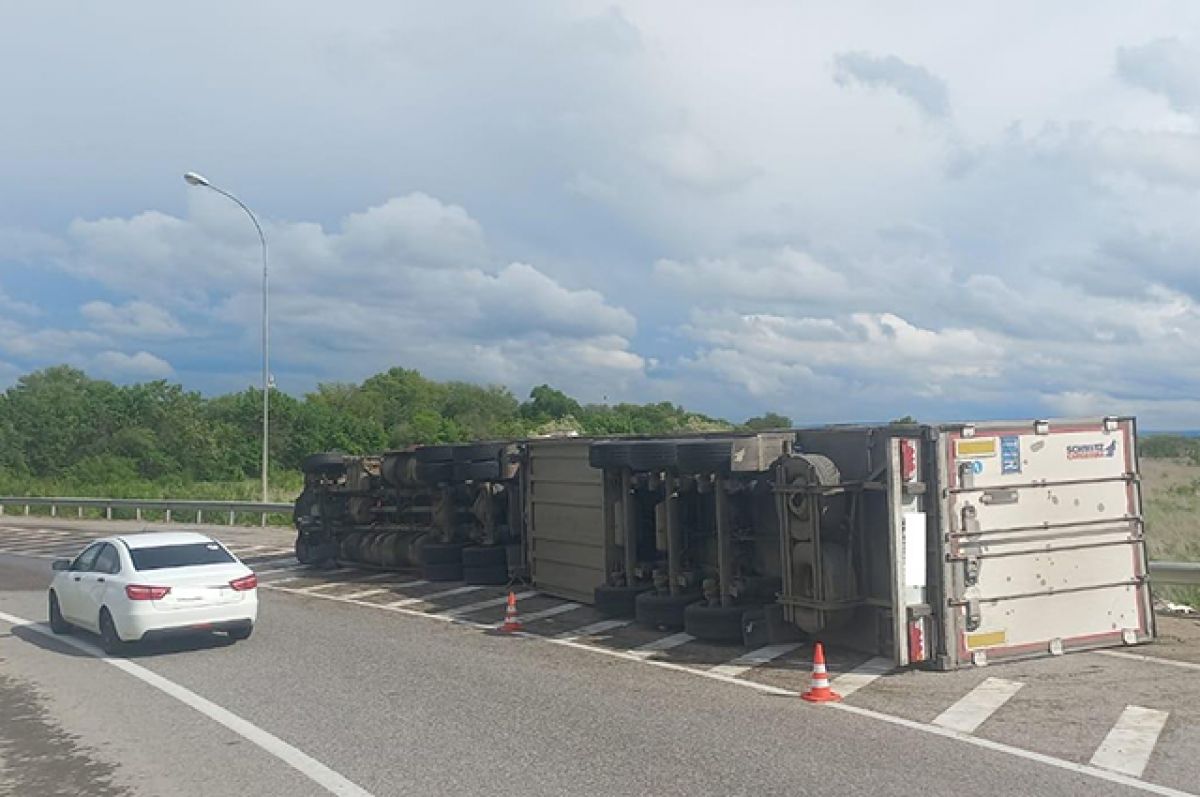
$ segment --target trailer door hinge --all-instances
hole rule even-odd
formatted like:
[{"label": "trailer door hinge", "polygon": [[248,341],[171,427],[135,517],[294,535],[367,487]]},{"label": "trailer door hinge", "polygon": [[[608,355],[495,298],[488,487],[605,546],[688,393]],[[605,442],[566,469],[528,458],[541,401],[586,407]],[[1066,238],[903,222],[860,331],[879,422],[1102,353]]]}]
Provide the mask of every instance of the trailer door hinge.
[{"label": "trailer door hinge", "polygon": [[966,586],[973,586],[978,583],[981,569],[981,560],[977,557],[969,556],[964,559],[964,582]]},{"label": "trailer door hinge", "polygon": [[967,601],[966,612],[966,626],[968,631],[975,631],[980,627],[982,620],[980,607],[978,599],[971,598]]}]

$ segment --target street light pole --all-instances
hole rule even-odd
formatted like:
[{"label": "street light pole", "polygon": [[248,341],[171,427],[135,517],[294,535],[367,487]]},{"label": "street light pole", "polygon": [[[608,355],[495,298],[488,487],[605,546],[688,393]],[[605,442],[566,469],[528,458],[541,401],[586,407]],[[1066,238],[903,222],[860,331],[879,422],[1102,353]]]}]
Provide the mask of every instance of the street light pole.
[{"label": "street light pole", "polygon": [[270,383],[269,360],[269,294],[268,249],[265,235],[257,218],[250,208],[233,194],[213,184],[206,178],[194,172],[187,172],[183,177],[189,185],[208,188],[235,202],[249,217],[255,228],[261,243],[262,265],[262,385],[263,397],[262,420],[261,482],[262,502],[269,502],[268,481],[269,451],[269,405]]}]

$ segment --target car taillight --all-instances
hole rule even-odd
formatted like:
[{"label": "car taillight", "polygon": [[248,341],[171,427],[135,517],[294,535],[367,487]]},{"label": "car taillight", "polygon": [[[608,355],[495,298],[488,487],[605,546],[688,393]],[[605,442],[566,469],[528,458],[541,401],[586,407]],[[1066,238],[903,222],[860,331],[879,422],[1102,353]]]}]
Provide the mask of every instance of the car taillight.
[{"label": "car taillight", "polygon": [[128,598],[132,600],[158,600],[166,596],[170,591],[171,587],[157,586],[135,585],[126,585],[125,590]]},{"label": "car taillight", "polygon": [[229,584],[232,589],[239,591],[251,590],[257,588],[257,578],[256,574],[252,573],[250,575],[231,581]]}]

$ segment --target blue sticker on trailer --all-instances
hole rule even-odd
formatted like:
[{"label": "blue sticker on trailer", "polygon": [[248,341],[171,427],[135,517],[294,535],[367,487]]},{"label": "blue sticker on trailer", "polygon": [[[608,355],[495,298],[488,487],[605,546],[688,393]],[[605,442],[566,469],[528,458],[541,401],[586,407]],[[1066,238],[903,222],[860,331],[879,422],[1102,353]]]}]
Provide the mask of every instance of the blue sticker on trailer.
[{"label": "blue sticker on trailer", "polygon": [[1020,437],[1015,436],[1004,436],[1000,437],[1002,475],[1018,474],[1022,473],[1021,462]]}]

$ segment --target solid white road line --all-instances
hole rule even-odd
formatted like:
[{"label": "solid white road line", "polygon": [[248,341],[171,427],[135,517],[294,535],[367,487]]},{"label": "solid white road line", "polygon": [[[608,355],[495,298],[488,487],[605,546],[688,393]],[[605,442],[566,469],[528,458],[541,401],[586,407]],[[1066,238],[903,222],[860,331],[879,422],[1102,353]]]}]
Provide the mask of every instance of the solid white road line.
[{"label": "solid white road line", "polygon": [[400,607],[412,605],[443,597],[449,597],[476,591],[483,588],[479,586],[469,585],[467,586],[455,588],[418,597],[411,597],[396,601],[385,605],[389,607]]},{"label": "solid white road line", "polygon": [[371,797],[369,792],[320,762],[284,741],[215,703],[144,667],[124,659],[107,657],[97,648],[78,639],[54,635],[46,626],[0,611],[0,619],[12,625],[26,628],[95,657],[179,701],[230,730],[289,765],[331,793],[343,797]]},{"label": "solid white road line", "polygon": [[974,731],[1023,687],[1024,683],[989,677],[934,719],[933,724],[968,734]]},{"label": "solid white road line", "polygon": [[[439,611],[434,613],[446,616],[458,616],[493,607],[505,605],[508,599],[507,595],[447,609]],[[515,595],[517,600],[532,598],[539,594],[535,591],[524,591]]]},{"label": "solid white road line", "polygon": [[1090,760],[1092,765],[1140,778],[1148,763],[1158,739],[1169,716],[1169,712],[1131,705],[1127,706]]},{"label": "solid white road line", "polygon": [[1181,661],[1146,655],[1114,650],[1091,651],[1096,654],[1111,657],[1126,659],[1148,663],[1166,665],[1184,669],[1200,671],[1200,663]]},{"label": "solid white road line", "polygon": [[780,657],[800,647],[802,642],[769,645],[749,652],[731,660],[726,663],[712,667],[709,671],[733,677],[739,676],[752,669]]},{"label": "solid white road line", "polygon": [[686,633],[680,632],[648,643],[628,651],[629,655],[638,659],[648,659],[662,652],[688,643],[694,640],[694,637]]},{"label": "solid white road line", "polygon": [[894,669],[892,662],[887,659],[877,657],[867,661],[858,667],[833,679],[831,685],[835,692],[845,697],[863,688],[881,676]]},{"label": "solid white road line", "polygon": [[573,641],[583,637],[599,634],[629,625],[634,621],[630,619],[611,619],[600,621],[558,634],[555,638],[564,641]]}]

